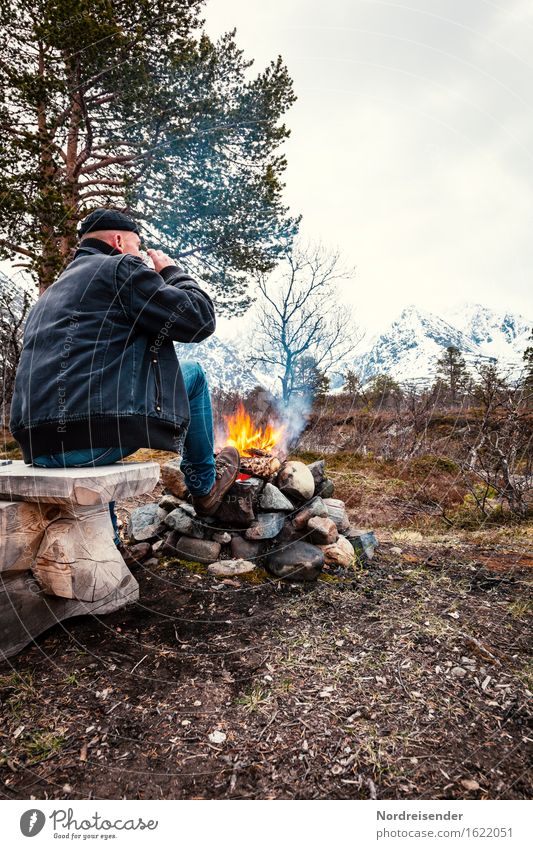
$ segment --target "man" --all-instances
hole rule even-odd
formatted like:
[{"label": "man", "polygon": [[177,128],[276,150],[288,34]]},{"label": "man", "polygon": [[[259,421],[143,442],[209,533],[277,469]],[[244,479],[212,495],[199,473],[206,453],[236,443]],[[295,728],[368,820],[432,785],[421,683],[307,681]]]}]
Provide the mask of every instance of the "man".
[{"label": "man", "polygon": [[[213,302],[189,275],[161,250],[147,250],[155,270],[150,269],[142,257],[139,227],[129,216],[112,209],[96,209],[81,222],[78,229],[80,244],[71,262],[31,309],[25,326],[23,348],[17,370],[9,428],[22,449],[24,461],[40,467],[89,467],[117,462],[142,447],[172,451],[183,456],[181,467],[197,513],[202,516],[214,515],[239,472],[239,454],[235,448],[224,448],[215,460],[211,403],[205,376],[199,363],[178,363],[173,341],[200,342],[216,330]],[[117,545],[129,565],[146,557],[151,548],[145,542],[129,549],[120,542],[113,501],[109,504]]]}]

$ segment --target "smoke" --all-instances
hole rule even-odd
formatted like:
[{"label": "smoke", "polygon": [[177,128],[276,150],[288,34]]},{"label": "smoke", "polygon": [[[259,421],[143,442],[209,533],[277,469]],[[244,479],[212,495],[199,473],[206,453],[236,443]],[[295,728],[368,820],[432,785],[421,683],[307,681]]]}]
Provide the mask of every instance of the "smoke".
[{"label": "smoke", "polygon": [[295,448],[301,434],[305,428],[308,422],[312,407],[313,397],[311,393],[293,394],[288,402],[284,403],[281,399],[274,399],[277,416],[284,426],[284,434],[282,444],[285,453],[288,453]]}]

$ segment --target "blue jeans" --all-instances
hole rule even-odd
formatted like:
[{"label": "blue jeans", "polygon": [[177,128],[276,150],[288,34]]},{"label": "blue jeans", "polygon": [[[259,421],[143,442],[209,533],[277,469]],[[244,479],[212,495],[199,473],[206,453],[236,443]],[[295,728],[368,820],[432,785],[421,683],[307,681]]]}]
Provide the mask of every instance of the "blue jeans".
[{"label": "blue jeans", "polygon": [[[187,486],[192,495],[203,495],[209,492],[215,480],[213,423],[211,402],[205,372],[197,362],[183,361],[181,367],[190,407],[190,421],[184,444],[184,449],[181,466]],[[140,445],[116,448],[95,448],[79,449],[53,454],[36,456],[31,463],[35,466],[47,468],[90,467],[112,464],[137,451]],[[115,502],[111,501],[109,505],[116,545],[120,544],[115,506]]]}]

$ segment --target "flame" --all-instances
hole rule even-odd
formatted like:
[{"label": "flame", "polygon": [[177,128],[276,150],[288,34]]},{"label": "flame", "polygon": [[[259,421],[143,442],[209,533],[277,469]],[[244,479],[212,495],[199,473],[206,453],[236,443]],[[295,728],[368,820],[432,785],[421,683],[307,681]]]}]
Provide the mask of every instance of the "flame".
[{"label": "flame", "polygon": [[227,437],[225,445],[236,447],[242,456],[247,456],[251,449],[258,449],[270,453],[278,445],[282,438],[285,430],[284,426],[276,427],[268,423],[264,429],[256,428],[241,402],[235,414],[226,418]]}]

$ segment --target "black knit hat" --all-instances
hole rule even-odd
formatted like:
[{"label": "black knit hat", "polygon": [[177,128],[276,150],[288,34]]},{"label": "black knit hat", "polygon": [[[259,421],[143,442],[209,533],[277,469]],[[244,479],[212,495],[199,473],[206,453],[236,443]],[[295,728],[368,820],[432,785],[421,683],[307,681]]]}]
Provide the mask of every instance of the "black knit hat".
[{"label": "black knit hat", "polygon": [[86,234],[94,231],[103,230],[118,230],[135,232],[140,235],[139,227],[131,217],[115,209],[98,208],[85,217],[78,225],[77,234],[80,239]]}]

